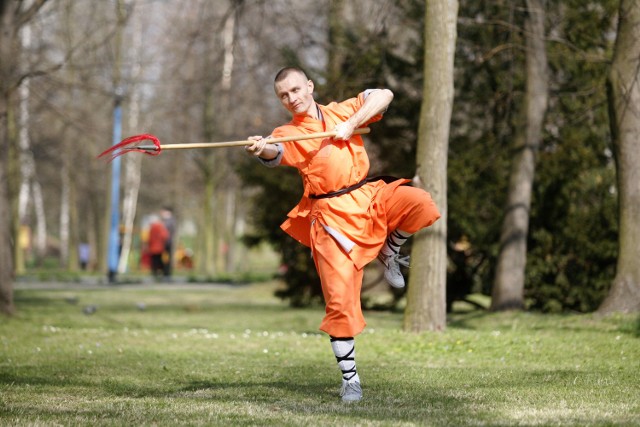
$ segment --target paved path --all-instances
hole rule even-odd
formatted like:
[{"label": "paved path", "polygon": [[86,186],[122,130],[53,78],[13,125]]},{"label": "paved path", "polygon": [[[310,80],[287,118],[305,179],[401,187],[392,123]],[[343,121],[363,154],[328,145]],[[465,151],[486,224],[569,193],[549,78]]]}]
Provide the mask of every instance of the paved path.
[{"label": "paved path", "polygon": [[14,282],[14,290],[36,290],[40,289],[49,290],[95,289],[107,288],[120,289],[172,289],[193,290],[210,288],[233,287],[240,287],[244,284],[233,283],[200,282],[194,283],[180,277],[175,277],[169,282],[155,281],[151,278],[137,278],[133,280],[125,280],[114,283],[109,283],[106,277],[104,278],[92,276],[93,277],[84,277],[77,281],[71,281],[67,282],[57,281],[19,280]]}]

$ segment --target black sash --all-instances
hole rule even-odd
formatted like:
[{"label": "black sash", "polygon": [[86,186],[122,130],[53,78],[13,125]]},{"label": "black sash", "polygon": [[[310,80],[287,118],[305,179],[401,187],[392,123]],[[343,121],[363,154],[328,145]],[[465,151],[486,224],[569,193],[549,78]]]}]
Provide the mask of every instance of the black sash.
[{"label": "black sash", "polygon": [[314,199],[322,199],[335,197],[343,195],[355,190],[361,187],[367,183],[382,180],[387,183],[389,183],[401,179],[391,176],[377,176],[367,178],[353,185],[346,187],[342,189],[327,193],[318,195],[314,194],[309,196],[309,198]]}]

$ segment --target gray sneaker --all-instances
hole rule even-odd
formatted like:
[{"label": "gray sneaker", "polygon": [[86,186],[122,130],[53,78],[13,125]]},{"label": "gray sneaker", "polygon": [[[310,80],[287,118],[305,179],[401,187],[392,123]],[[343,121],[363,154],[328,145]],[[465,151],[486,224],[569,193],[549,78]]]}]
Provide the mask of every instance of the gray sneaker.
[{"label": "gray sneaker", "polygon": [[409,256],[402,256],[399,254],[394,254],[389,256],[379,253],[378,258],[385,268],[384,275],[385,280],[394,288],[403,288],[405,285],[405,281],[400,269],[400,265],[407,267],[409,267]]},{"label": "gray sneaker", "polygon": [[361,386],[359,382],[349,382],[343,381],[342,388],[340,394],[343,402],[354,402],[362,400],[362,391]]}]

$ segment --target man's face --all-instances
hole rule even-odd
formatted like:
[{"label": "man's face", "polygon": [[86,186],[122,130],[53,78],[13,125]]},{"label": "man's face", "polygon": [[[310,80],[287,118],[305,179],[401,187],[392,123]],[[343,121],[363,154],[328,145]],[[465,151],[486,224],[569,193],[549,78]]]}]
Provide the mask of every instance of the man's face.
[{"label": "man's face", "polygon": [[285,109],[286,109],[294,115],[304,114],[313,116],[311,113],[315,107],[313,92],[314,86],[312,80],[307,80],[302,73],[292,72],[282,80],[275,83],[275,89],[276,95],[280,100]]}]

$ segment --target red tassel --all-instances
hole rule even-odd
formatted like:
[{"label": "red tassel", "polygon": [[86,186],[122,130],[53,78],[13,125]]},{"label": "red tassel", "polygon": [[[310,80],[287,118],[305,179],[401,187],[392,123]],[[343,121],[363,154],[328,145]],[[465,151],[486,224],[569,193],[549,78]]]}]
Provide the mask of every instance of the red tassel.
[{"label": "red tassel", "polygon": [[[161,145],[159,139],[155,136],[151,134],[141,134],[129,137],[123,140],[119,143],[106,150],[96,157],[100,158],[107,155],[108,155],[108,161],[110,162],[117,157],[130,152],[137,151],[149,155],[156,156],[161,153]],[[155,149],[137,148],[140,141],[144,141],[147,140],[151,141],[155,147]]]}]

